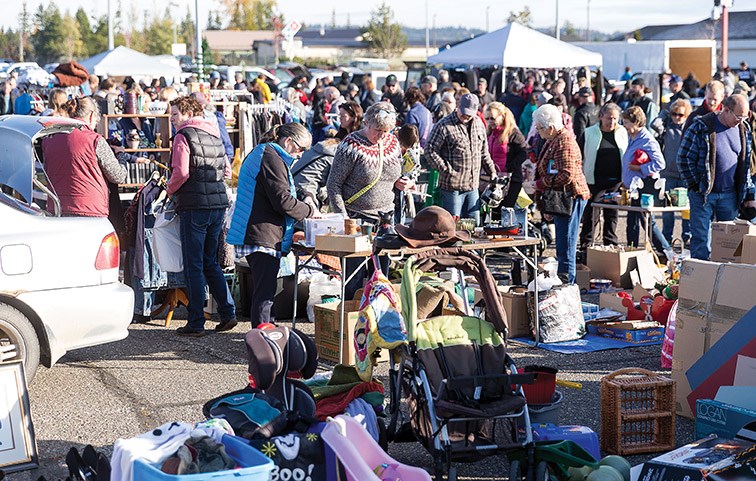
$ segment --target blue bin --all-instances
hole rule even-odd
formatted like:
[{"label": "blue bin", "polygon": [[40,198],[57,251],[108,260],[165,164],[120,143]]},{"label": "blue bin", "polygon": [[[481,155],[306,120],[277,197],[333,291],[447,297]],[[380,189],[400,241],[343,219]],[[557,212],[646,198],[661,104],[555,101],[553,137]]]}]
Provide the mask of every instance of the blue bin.
[{"label": "blue bin", "polygon": [[238,439],[232,436],[224,435],[222,441],[229,456],[237,462],[240,468],[215,472],[186,475],[172,475],[161,472],[160,467],[145,462],[139,459],[134,462],[133,471],[133,479],[139,481],[222,481],[226,480],[233,481],[269,481],[274,467],[273,461],[251,446],[243,439]]},{"label": "blue bin", "polygon": [[600,459],[600,451],[597,433],[587,427],[581,426],[560,426],[550,423],[532,424],[533,438],[535,442],[550,441],[562,441],[567,440],[575,442],[594,458],[597,463]]}]

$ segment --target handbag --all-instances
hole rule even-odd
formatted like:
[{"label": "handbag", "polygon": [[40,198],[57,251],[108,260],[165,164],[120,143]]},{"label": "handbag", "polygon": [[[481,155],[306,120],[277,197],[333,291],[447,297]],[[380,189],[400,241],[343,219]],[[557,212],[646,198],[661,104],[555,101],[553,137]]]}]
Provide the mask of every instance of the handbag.
[{"label": "handbag", "polygon": [[546,189],[541,195],[542,212],[551,215],[556,215],[571,216],[573,209],[573,199],[572,194],[563,189],[563,190]]},{"label": "handbag", "polygon": [[176,211],[169,209],[165,204],[155,215],[155,222],[153,228],[153,247],[156,260],[162,271],[169,272],[183,272],[183,260],[182,247],[180,235],[180,221]]}]

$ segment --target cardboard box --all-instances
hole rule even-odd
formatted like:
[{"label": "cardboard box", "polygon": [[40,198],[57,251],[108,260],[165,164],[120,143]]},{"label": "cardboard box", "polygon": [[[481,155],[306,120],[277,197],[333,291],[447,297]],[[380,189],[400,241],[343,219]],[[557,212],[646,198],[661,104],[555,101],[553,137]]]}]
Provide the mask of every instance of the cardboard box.
[{"label": "cardboard box", "polygon": [[756,234],[756,226],[747,221],[737,220],[736,221],[720,222],[713,222],[711,226],[711,261],[716,262],[740,262],[742,248],[738,250],[746,235]]},{"label": "cardboard box", "polygon": [[622,305],[622,299],[617,296],[618,292],[622,292],[633,293],[629,290],[623,290],[625,291],[603,292],[599,294],[599,308],[601,309],[608,308],[614,311],[625,314],[627,313],[627,308]]},{"label": "cardboard box", "polygon": [[372,245],[368,236],[360,235],[345,235],[317,235],[315,238],[315,250],[322,252],[343,252],[347,253],[368,252],[372,252]]},{"label": "cardboard box", "polygon": [[[496,286],[500,293],[503,306],[507,316],[508,328],[508,338],[525,337],[532,337],[529,313],[527,305],[527,289],[523,287],[507,286]],[[474,305],[483,298],[480,290],[476,288],[474,294]]]},{"label": "cardboard box", "polygon": [[603,248],[589,247],[587,250],[587,266],[590,270],[590,275],[594,278],[603,278],[612,280],[615,287],[628,288],[633,288],[633,283],[630,274],[633,270],[636,270],[638,265],[637,260],[638,256],[651,256],[651,254],[644,249],[620,251],[608,250]]},{"label": "cardboard box", "polygon": [[[645,463],[638,479],[646,481],[681,481],[728,480],[737,481],[751,478],[747,476],[741,477],[742,473],[735,467],[736,463],[742,466],[747,464],[754,465],[755,452],[747,453],[753,446],[752,442],[742,439],[730,439],[713,437],[700,440],[659,456]],[[737,469],[737,473],[728,470],[717,474],[716,478],[711,474],[728,467]],[[736,461],[735,457],[742,453],[746,454]],[[743,474],[749,470],[745,469]]]},{"label": "cardboard box", "polygon": [[749,234],[744,236],[742,243],[741,258],[740,262],[746,264],[756,264],[756,234]]},{"label": "cardboard box", "polygon": [[576,276],[575,283],[579,286],[581,291],[590,289],[591,269],[587,266],[583,264],[576,264]]},{"label": "cardboard box", "polygon": [[[341,360],[339,362],[339,315],[340,303],[335,303],[318,304],[314,306],[315,320],[315,342],[321,359],[346,365],[354,365],[354,345],[353,341],[354,329],[359,313],[359,301],[346,301],[343,323],[344,328],[342,342],[343,348]],[[378,362],[388,361],[388,350],[382,350]]]},{"label": "cardboard box", "polygon": [[597,321],[586,322],[587,332],[590,334],[597,335],[605,337],[618,339],[629,342],[639,344],[662,341],[664,336],[664,327],[655,322],[639,321],[605,322]]},{"label": "cardboard box", "polygon": [[739,430],[747,424],[756,420],[756,411],[710,399],[699,399],[696,403],[696,438],[703,438],[713,434],[721,437],[730,438],[735,437]]},{"label": "cardboard box", "polygon": [[690,259],[682,263],[675,337],[675,345],[685,347],[673,351],[672,379],[676,381],[676,410],[679,415],[692,418],[693,412],[687,400],[692,390],[685,373],[690,368],[749,310],[756,304],[753,287],[756,283],[756,266],[741,264],[726,264]]}]

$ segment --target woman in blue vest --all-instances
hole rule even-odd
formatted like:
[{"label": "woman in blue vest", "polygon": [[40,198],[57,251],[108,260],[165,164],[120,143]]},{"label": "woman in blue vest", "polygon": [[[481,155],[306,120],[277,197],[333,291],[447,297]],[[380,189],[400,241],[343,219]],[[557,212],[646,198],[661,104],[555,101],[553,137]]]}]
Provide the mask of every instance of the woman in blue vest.
[{"label": "woman in blue vest", "polygon": [[262,323],[271,322],[271,311],[275,294],[277,277],[281,258],[287,255],[291,249],[294,223],[308,217],[320,216],[314,204],[298,200],[290,168],[293,161],[311,146],[312,137],[305,127],[297,123],[288,123],[276,127],[266,134],[270,141],[259,145],[246,157],[240,169],[236,202],[231,225],[227,237],[227,243],[237,246],[237,253],[245,256],[253,274],[250,316],[253,329]]}]

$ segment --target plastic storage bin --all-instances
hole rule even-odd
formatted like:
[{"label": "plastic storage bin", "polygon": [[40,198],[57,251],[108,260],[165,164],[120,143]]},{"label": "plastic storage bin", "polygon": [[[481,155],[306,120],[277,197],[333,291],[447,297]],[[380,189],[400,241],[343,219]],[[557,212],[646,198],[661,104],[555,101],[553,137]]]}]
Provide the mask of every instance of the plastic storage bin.
[{"label": "plastic storage bin", "polygon": [[558,424],[561,405],[563,398],[563,394],[557,390],[552,397],[552,402],[547,404],[528,404],[529,413],[532,425],[543,424]]},{"label": "plastic storage bin", "polygon": [[582,426],[559,426],[549,423],[543,424],[534,424],[532,428],[533,434],[533,440],[538,443],[544,441],[573,441],[581,447],[597,461],[600,459],[600,451],[598,437],[596,433],[588,427]]},{"label": "plastic storage bin", "polygon": [[274,463],[259,451],[248,444],[229,435],[223,435],[222,442],[226,449],[227,454],[239,464],[240,468],[215,472],[186,475],[172,475],[161,472],[160,467],[138,460],[134,461],[133,474],[133,479],[140,481],[205,481],[209,480],[218,481],[238,481],[242,479],[246,481],[268,481],[274,468]]}]

